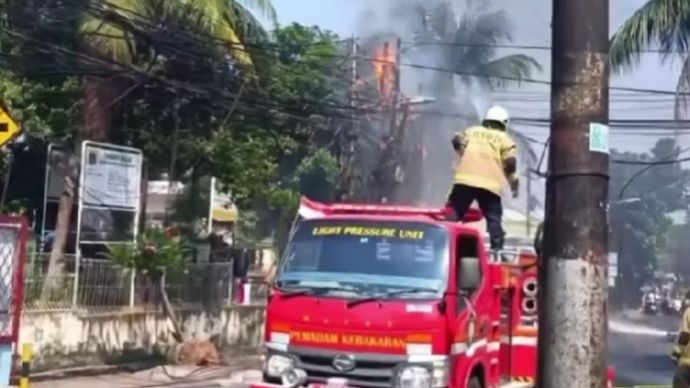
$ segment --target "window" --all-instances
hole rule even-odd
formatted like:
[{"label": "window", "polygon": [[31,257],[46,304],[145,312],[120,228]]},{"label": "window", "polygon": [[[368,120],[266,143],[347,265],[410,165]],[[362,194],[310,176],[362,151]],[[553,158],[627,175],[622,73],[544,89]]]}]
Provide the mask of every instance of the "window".
[{"label": "window", "polygon": [[445,288],[447,279],[448,257],[448,231],[437,225],[418,222],[351,221],[339,220],[308,220],[300,223],[286,249],[285,262],[281,268],[277,280],[282,287],[304,287],[316,282],[341,285],[345,284],[367,291],[385,292],[399,288],[422,288],[442,292]]},{"label": "window", "polygon": [[457,275],[459,280],[460,278],[462,268],[461,263],[462,258],[467,257],[476,258],[480,258],[480,247],[478,239],[474,236],[470,235],[460,235],[457,240],[456,255],[455,259],[457,263]]}]

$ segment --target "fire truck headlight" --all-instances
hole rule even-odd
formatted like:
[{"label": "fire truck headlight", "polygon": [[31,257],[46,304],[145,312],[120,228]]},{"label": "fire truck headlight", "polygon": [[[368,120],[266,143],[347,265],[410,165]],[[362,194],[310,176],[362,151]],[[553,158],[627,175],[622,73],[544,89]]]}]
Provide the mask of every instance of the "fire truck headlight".
[{"label": "fire truck headlight", "polygon": [[268,376],[277,378],[281,376],[286,372],[294,368],[294,361],[289,357],[275,354],[268,357],[265,366],[265,371]]},{"label": "fire truck headlight", "polygon": [[304,385],[307,381],[307,376],[306,371],[299,369],[288,368],[281,376],[281,382],[283,386],[292,388],[297,387]]},{"label": "fire truck headlight", "polygon": [[431,386],[434,388],[438,388],[447,387],[449,384],[449,372],[448,363],[445,361],[437,361],[432,364],[432,382]]},{"label": "fire truck headlight", "polygon": [[419,366],[409,366],[400,370],[397,376],[396,387],[399,388],[431,388],[432,375],[429,369]]}]

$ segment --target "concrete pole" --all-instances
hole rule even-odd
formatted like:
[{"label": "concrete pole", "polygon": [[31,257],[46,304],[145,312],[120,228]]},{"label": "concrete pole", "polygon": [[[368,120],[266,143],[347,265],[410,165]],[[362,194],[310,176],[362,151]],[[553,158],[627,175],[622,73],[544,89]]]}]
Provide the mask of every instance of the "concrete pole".
[{"label": "concrete pole", "polygon": [[539,333],[539,352],[537,386],[543,388],[606,388],[607,365],[607,298],[608,210],[608,167],[607,136],[592,136],[591,123],[608,124],[608,87],[609,81],[608,48],[609,0],[553,0],[552,45],[551,148],[549,158],[550,175],[547,180],[546,215],[544,233],[544,259],[540,266],[541,298]]}]

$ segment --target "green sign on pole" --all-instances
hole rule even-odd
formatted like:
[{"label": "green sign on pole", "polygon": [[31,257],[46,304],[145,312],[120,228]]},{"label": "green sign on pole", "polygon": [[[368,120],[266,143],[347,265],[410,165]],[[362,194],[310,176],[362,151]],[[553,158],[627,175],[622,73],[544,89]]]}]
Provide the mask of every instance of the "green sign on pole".
[{"label": "green sign on pole", "polygon": [[607,125],[599,123],[590,123],[589,128],[589,150],[592,152],[597,152],[609,154],[609,128]]}]

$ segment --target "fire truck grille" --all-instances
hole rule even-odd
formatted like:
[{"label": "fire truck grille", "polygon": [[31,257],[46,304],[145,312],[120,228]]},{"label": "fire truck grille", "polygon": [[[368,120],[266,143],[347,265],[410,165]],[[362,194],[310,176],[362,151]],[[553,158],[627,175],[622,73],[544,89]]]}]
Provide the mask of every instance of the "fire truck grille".
[{"label": "fire truck grille", "polygon": [[307,374],[310,382],[321,383],[325,383],[328,378],[336,377],[347,378],[349,386],[365,388],[389,388],[393,386],[393,379],[396,366],[403,360],[398,360],[394,357],[388,360],[380,356],[373,356],[370,358],[359,354],[356,358],[356,365],[354,369],[346,372],[342,372],[335,369],[333,365],[335,354],[309,354],[299,352],[302,354],[296,354],[298,368],[303,369]]}]

